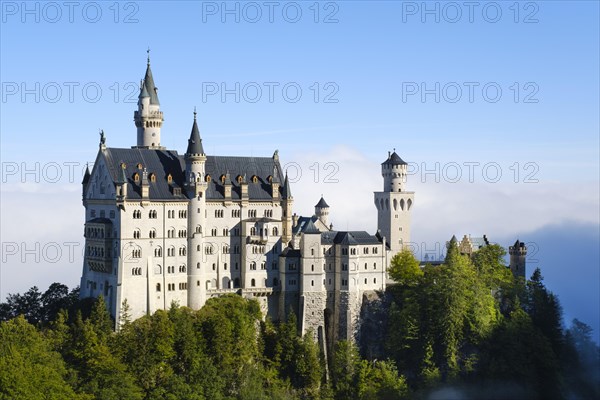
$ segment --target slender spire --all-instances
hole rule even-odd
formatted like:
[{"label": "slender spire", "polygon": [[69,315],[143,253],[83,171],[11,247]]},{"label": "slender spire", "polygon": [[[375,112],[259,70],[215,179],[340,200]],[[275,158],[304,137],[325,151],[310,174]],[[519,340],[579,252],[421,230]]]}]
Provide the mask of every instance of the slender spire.
[{"label": "slender spire", "polygon": [[150,59],[149,54],[150,50],[149,47],[147,51],[148,55],[147,64],[147,68],[143,82],[145,88],[150,96],[150,104],[154,104],[158,105],[160,104],[158,98],[157,92],[158,90],[155,85],[153,78],[152,72],[150,66]]},{"label": "slender spire", "polygon": [[285,199],[290,199],[292,198],[290,186],[288,176],[286,170],[286,172],[283,189],[283,194]]},{"label": "slender spire", "polygon": [[89,164],[86,164],[86,168],[83,179],[82,184],[85,185],[88,183],[91,175],[89,168]]},{"label": "slender spire", "polygon": [[197,114],[194,108],[194,118],[193,125],[190,137],[188,141],[188,145],[186,155],[199,154],[205,154],[203,149],[202,142],[199,131],[196,118]]}]

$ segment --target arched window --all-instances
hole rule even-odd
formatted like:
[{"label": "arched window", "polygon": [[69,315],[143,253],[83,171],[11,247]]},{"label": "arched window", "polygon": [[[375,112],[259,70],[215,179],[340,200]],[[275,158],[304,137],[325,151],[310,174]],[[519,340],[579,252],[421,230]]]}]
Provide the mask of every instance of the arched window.
[{"label": "arched window", "polygon": [[255,279],[251,279],[251,287],[255,287],[256,285]]},{"label": "arched window", "polygon": [[158,246],[157,246],[154,251],[155,257],[162,257],[162,247]]},{"label": "arched window", "polygon": [[272,235],[274,236],[278,236],[278,229],[277,227],[273,227],[272,230]]},{"label": "arched window", "polygon": [[156,285],[156,291],[159,292],[161,291],[161,285],[162,284],[158,283]]},{"label": "arched window", "polygon": [[240,283],[239,278],[235,278],[234,283],[234,288],[238,288],[240,287]]}]

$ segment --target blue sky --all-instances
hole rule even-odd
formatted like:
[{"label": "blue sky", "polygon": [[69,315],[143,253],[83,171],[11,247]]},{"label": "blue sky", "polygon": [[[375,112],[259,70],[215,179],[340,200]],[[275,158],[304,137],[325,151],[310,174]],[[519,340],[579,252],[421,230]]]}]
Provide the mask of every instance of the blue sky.
[{"label": "blue sky", "polygon": [[71,10],[63,3],[1,1],[0,35],[2,196],[1,229],[3,248],[0,297],[37,285],[44,289],[55,280],[75,286],[80,276],[83,214],[79,186],[83,165],[96,157],[99,129],[104,129],[109,147],[128,147],[135,144],[134,112],[138,83],[144,73],[148,46],[165,121],[162,133],[163,145],[183,152],[191,127],[193,110],[196,106],[205,149],[211,154],[270,155],[278,148],[283,164],[301,173],[294,181],[295,210],[308,215],[322,192],[332,207],[331,218],[338,229],[377,229],[372,193],[382,187],[379,166],[392,148],[413,165],[408,187],[417,192],[413,218],[413,240],[422,248],[434,248],[454,234],[486,235],[506,247],[517,238],[530,243],[529,272],[540,265],[549,287],[561,296],[567,318],[579,317],[600,331],[599,214],[599,7],[596,1],[474,2],[472,10],[462,2],[343,1],[335,2],[74,2]]}]

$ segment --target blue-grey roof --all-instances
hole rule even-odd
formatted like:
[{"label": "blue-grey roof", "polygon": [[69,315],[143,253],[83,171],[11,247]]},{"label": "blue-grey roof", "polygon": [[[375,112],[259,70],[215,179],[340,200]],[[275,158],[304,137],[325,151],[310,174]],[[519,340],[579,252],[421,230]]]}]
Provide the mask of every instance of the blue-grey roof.
[{"label": "blue-grey roof", "polygon": [[205,154],[202,144],[202,141],[200,137],[198,126],[197,125],[196,114],[194,111],[194,119],[192,129],[190,136],[188,140],[188,146],[186,152],[187,155],[196,154]]},{"label": "blue-grey roof", "polygon": [[313,223],[314,226],[314,222],[318,219],[315,215],[311,217],[299,217],[298,220],[297,224],[292,228],[292,232],[293,234],[297,234],[304,231],[309,221]]},{"label": "blue-grey roof", "polygon": [[401,159],[399,155],[394,151],[388,158],[387,160],[382,163],[382,165],[408,165],[405,161]]},{"label": "blue-grey roof", "polygon": [[[140,186],[143,168],[146,168],[149,176],[154,175],[154,181],[150,178],[149,187],[149,198],[156,200],[186,200],[186,194],[183,188],[185,173],[185,159],[175,151],[135,148],[128,149],[120,148],[106,148],[102,153],[114,182],[118,182],[121,174],[121,163],[125,163],[126,167],[124,173],[128,183],[127,195],[129,199],[141,199],[141,190]],[[248,195],[250,200],[272,200],[271,185],[268,178],[276,171],[281,176],[281,167],[278,161],[270,157],[207,156],[205,171],[211,177],[206,194],[208,200],[219,200],[224,199],[224,186],[220,178],[229,172],[232,178],[232,200],[241,199],[241,190],[236,177],[245,175],[258,177],[256,183],[248,179]],[[134,182],[134,173],[139,173],[140,182]],[[170,174],[172,178],[171,184],[167,181]],[[137,163],[142,165],[142,169],[138,169]],[[180,189],[181,194],[177,194],[176,189]]]},{"label": "blue-grey roof", "polygon": [[315,206],[317,208],[329,208],[329,206],[326,202],[322,196],[320,200]]},{"label": "blue-grey roof", "polygon": [[150,96],[150,104],[153,104],[160,105],[157,94],[157,89],[155,86],[149,62],[148,63],[147,68],[144,79],[143,85],[147,92]]},{"label": "blue-grey roof", "polygon": [[287,199],[291,199],[292,197],[291,190],[287,173],[287,171],[286,171],[284,184],[283,187],[282,194],[282,198]]},{"label": "blue-grey roof", "polygon": [[86,168],[82,182],[83,185],[86,185],[89,181],[90,177],[90,173],[89,166],[86,165]]},{"label": "blue-grey roof", "polygon": [[303,233],[308,234],[319,234],[322,232],[313,224],[315,223],[311,220],[313,219],[309,219],[304,228],[302,231]]}]

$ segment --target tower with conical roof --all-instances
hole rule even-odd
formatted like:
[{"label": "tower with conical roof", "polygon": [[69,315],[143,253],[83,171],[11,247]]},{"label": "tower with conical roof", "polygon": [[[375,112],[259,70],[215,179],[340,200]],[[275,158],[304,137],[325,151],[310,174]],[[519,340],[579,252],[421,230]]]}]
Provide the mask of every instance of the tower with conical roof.
[{"label": "tower with conical roof", "polygon": [[329,212],[329,206],[324,199],[322,195],[319,201],[315,206],[315,215],[325,226],[329,226],[328,218]]},{"label": "tower with conical roof", "polygon": [[189,199],[187,215],[188,227],[188,251],[187,256],[188,272],[188,307],[199,309],[204,303],[206,294],[200,282],[204,282],[205,266],[201,263],[201,253],[196,250],[203,247],[203,239],[206,222],[206,192],[208,185],[206,181],[205,172],[206,155],[203,148],[197,123],[197,115],[194,109],[194,120],[186,152],[184,156],[186,166],[184,186]]},{"label": "tower with conical roof", "polygon": [[394,149],[393,153],[389,152],[388,157],[381,165],[384,184],[383,192],[375,192],[375,202],[378,212],[378,229],[381,235],[385,237],[393,254],[395,254],[403,249],[410,241],[411,210],[414,202],[414,192],[409,192],[405,190],[407,174],[407,163],[401,159]]},{"label": "tower with conical roof", "polygon": [[150,59],[148,54],[147,67],[144,79],[140,82],[140,93],[138,97],[138,109],[134,113],[134,121],[137,128],[137,145],[133,147],[139,148],[164,149],[161,145],[161,136],[160,138],[162,124],[164,120],[160,107],[157,91],[150,66]]}]

